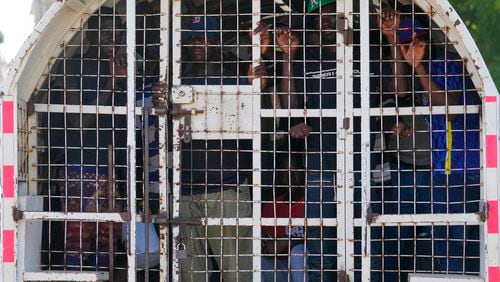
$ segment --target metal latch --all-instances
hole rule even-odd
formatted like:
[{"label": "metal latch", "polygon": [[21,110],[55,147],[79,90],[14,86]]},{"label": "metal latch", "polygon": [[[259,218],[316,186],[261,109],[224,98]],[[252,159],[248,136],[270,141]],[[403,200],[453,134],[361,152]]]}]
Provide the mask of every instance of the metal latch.
[{"label": "metal latch", "polygon": [[347,130],[350,128],[350,119],[348,118],[344,118],[343,121],[342,127],[339,132],[339,139],[341,140],[345,140]]},{"label": "metal latch", "polygon": [[480,203],[480,210],[477,214],[478,217],[480,221],[485,222],[487,221],[489,213],[489,208],[490,208],[488,203],[483,201],[481,202]]},{"label": "metal latch", "polygon": [[176,86],[172,87],[172,91],[171,100],[173,104],[190,104],[194,102],[193,93],[193,91],[191,87],[186,85],[181,85],[183,86]]},{"label": "metal latch", "polygon": [[345,15],[344,13],[338,13],[336,17],[336,24],[338,31],[338,32],[342,34],[344,40],[344,44],[348,46],[352,44],[353,36],[353,30],[349,25],[349,20]]},{"label": "metal latch", "polygon": [[183,128],[179,128],[179,134],[183,140],[184,143],[188,143],[191,142],[191,117],[192,115],[201,114],[205,111],[202,110],[194,109],[189,110],[179,109],[173,111],[172,114],[173,117],[184,117],[184,123]]}]

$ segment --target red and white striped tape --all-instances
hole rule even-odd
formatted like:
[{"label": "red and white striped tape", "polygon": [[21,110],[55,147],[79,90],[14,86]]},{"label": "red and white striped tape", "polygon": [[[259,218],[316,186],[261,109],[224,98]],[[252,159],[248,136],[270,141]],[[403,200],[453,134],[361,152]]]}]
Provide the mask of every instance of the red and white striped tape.
[{"label": "red and white striped tape", "polygon": [[15,267],[13,267],[16,259],[16,239],[15,224],[11,216],[11,210],[14,205],[14,200],[16,192],[15,181],[15,154],[17,154],[14,143],[15,137],[15,102],[9,99],[13,98],[4,96],[1,102],[1,108],[2,114],[1,118],[2,134],[1,136],[3,145],[2,148],[3,152],[2,167],[2,214],[2,230],[1,234],[2,238],[2,261],[4,273],[2,274],[4,281],[15,278]]}]

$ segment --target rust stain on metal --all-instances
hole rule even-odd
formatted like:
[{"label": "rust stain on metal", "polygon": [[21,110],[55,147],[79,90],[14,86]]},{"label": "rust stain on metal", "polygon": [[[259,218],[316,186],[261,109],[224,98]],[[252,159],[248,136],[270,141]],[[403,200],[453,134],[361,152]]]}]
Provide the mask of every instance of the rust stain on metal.
[{"label": "rust stain on metal", "polygon": [[130,217],[128,213],[119,213],[120,217],[123,221],[129,221],[130,219]]},{"label": "rust stain on metal", "polygon": [[338,280],[340,282],[349,282],[349,277],[346,272],[345,270],[341,270],[339,271]]},{"label": "rust stain on metal", "polygon": [[461,21],[457,19],[454,23],[454,25],[455,27],[461,24]]},{"label": "rust stain on metal", "polygon": [[380,214],[374,213],[373,213],[371,205],[369,205],[367,209],[367,211],[366,220],[368,225],[372,224],[379,215]]},{"label": "rust stain on metal", "polygon": [[12,209],[12,212],[13,220],[17,222],[18,221],[24,218],[24,214],[22,210],[19,210],[15,205]]},{"label": "rust stain on metal", "polygon": [[486,202],[484,202],[481,211],[477,213],[479,220],[483,222],[486,222],[487,218],[488,220],[489,208],[489,204]]},{"label": "rust stain on metal", "polygon": [[350,119],[348,118],[344,118],[343,121],[343,129],[347,129],[345,130],[349,129],[350,125]]}]

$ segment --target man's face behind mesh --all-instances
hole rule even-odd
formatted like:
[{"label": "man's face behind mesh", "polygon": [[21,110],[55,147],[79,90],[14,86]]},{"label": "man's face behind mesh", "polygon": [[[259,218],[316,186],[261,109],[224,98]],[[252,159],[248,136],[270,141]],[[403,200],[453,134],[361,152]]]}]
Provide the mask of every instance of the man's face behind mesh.
[{"label": "man's face behind mesh", "polygon": [[321,7],[315,13],[321,13],[321,15],[315,15],[315,27],[317,30],[321,30],[321,44],[334,44],[336,39],[336,30],[335,32],[336,24],[336,16],[332,13],[335,13],[335,4],[331,4],[329,5],[325,5]]},{"label": "man's face behind mesh", "polygon": [[205,61],[210,61],[214,59],[216,52],[216,46],[212,46],[217,44],[217,40],[213,38],[209,37],[205,40],[205,38],[201,36],[197,37],[192,37],[188,40],[187,45],[188,43],[187,49],[191,60],[200,62]]}]

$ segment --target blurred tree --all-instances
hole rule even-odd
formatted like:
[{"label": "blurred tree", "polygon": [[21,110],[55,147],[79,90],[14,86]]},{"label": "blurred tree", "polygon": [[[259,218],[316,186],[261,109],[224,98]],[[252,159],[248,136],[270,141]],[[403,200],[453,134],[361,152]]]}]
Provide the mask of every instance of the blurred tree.
[{"label": "blurred tree", "polygon": [[498,88],[500,88],[500,53],[498,50],[498,46],[496,41],[500,32],[500,0],[449,0],[452,5],[456,9],[460,16],[467,26],[477,44],[482,55]]}]

